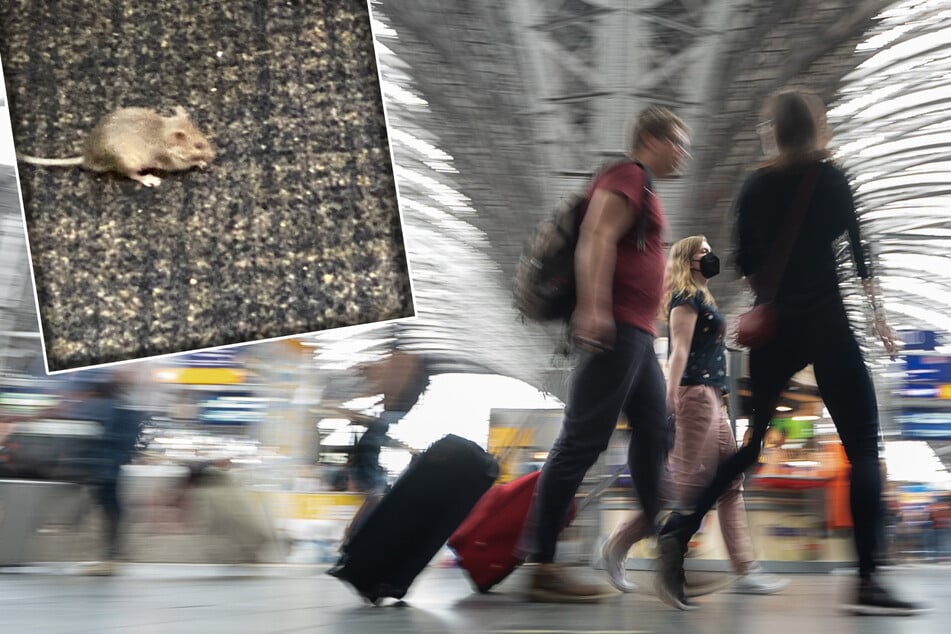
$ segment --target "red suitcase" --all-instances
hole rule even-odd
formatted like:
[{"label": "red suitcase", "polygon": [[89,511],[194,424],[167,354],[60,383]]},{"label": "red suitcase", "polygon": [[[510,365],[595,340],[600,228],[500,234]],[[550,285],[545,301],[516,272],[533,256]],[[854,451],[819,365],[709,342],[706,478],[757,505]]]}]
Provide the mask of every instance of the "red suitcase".
[{"label": "red suitcase", "polygon": [[[524,525],[540,472],[536,471],[504,484],[495,486],[485,493],[464,521],[450,537],[448,545],[456,555],[459,566],[467,571],[478,591],[484,593],[503,580],[522,562],[515,552]],[[569,514],[568,523],[575,517],[575,506],[573,502]]]},{"label": "red suitcase", "polygon": [[[536,471],[504,484],[494,486],[483,495],[467,517],[449,538],[448,545],[456,555],[459,566],[467,571],[478,591],[484,593],[505,579],[522,561],[516,551],[540,473]],[[627,465],[622,464],[599,483],[577,504],[573,500],[566,521],[566,526],[589,504],[595,500],[627,470]]]}]

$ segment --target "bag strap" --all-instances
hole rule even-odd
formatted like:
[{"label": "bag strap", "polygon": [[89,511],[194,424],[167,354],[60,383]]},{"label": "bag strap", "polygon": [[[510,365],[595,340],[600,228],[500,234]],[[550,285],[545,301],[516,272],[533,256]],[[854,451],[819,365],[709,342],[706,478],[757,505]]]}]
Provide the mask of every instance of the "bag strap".
[{"label": "bag strap", "polygon": [[759,298],[765,303],[773,300],[797,238],[812,196],[820,168],[816,167],[809,170],[804,176],[791,207],[785,218],[779,239],[767,258],[766,262],[757,277],[754,287]]},{"label": "bag strap", "polygon": [[[637,242],[637,251],[644,252],[646,248],[646,233],[648,220],[646,211],[648,198],[653,190],[653,185],[650,173],[646,167],[639,161],[635,159],[627,158],[626,159],[604,164],[594,175],[594,180],[608,169],[622,165],[631,164],[637,165],[644,173],[644,183],[640,205],[636,222]],[[590,202],[590,198],[586,198],[586,204]]]},{"label": "bag strap", "polygon": [[652,191],[652,184],[649,171],[640,161],[634,160],[632,161],[641,168],[644,172],[645,181],[636,225],[637,237],[637,250],[643,253],[646,249],[647,207],[648,198]]}]

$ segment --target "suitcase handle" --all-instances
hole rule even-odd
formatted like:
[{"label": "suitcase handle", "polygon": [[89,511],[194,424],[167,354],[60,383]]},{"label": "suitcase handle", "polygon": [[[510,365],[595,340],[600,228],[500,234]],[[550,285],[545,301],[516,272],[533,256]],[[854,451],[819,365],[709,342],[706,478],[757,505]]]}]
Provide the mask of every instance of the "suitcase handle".
[{"label": "suitcase handle", "polygon": [[595,486],[581,501],[577,506],[576,511],[576,515],[580,515],[585,508],[591,503],[600,497],[608,488],[614,484],[628,466],[627,464],[622,464],[613,471],[610,475]]}]

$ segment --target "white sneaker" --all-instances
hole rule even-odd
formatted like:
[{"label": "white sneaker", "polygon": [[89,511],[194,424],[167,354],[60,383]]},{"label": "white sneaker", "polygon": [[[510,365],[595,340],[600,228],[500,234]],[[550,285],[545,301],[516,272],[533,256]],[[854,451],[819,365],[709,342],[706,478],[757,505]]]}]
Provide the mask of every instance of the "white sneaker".
[{"label": "white sneaker", "polygon": [[610,540],[606,540],[602,548],[602,560],[605,566],[610,582],[613,586],[620,591],[626,593],[632,593],[638,590],[637,585],[627,579],[624,566],[626,557],[626,552],[620,555],[613,552],[610,547]]},{"label": "white sneaker", "polygon": [[740,576],[732,586],[729,591],[733,593],[765,595],[779,592],[787,587],[789,583],[788,579],[765,571],[758,563],[746,573]]}]

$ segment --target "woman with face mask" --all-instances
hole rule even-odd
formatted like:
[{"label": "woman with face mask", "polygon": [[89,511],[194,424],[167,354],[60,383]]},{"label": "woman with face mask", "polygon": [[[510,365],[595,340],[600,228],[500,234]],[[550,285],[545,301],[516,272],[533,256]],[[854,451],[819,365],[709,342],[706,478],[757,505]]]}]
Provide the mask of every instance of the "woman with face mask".
[{"label": "woman with face mask", "polygon": [[[736,453],[737,444],[725,412],[723,397],[728,388],[726,372],[725,324],[706,282],[720,272],[719,259],[703,236],[691,236],[676,243],[670,248],[665,273],[664,304],[669,325],[669,353],[667,387],[668,411],[675,413],[675,442],[669,458],[669,476],[675,503],[690,505],[714,474],[719,464]],[[742,475],[733,481],[717,500],[718,521],[734,570],[741,576],[732,587],[735,592],[751,594],[770,594],[782,590],[789,581],[764,571],[755,560],[742,495]],[[649,533],[645,519],[638,513],[630,520],[619,525],[605,544],[602,554],[612,584],[621,591],[632,592],[637,588],[625,577],[623,564],[630,547]],[[687,594],[700,594],[687,587],[681,599],[685,607],[691,606]]]}]

